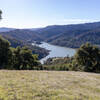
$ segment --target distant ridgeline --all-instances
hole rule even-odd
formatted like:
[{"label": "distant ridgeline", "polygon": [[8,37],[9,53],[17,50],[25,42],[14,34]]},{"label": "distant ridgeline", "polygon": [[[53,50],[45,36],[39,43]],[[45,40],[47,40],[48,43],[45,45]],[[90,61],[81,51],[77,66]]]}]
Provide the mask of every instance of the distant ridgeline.
[{"label": "distant ridgeline", "polygon": [[[5,32],[1,31],[3,32],[0,31],[0,35],[1,34],[7,39],[10,41],[11,41],[12,45],[14,46],[13,42],[15,42],[15,46],[24,43],[22,44],[31,43],[35,40],[36,41],[45,41],[50,43],[53,44],[61,46],[69,47],[74,48],[78,48],[84,43],[89,42],[93,44],[99,45],[100,43],[100,22],[97,22],[93,23],[80,24],[68,25],[60,25],[48,26],[44,28],[30,29],[8,29],[8,33],[6,28],[1,30],[6,30],[6,32],[4,31]],[[16,41],[17,39],[17,43]]]},{"label": "distant ridgeline", "polygon": [[38,30],[37,31],[39,35],[43,38],[44,38],[44,40],[52,44],[58,45],[61,46],[69,47],[74,48],[79,48],[82,44],[87,42],[98,45],[100,44],[100,22],[96,22],[96,23],[79,24],[73,25],[61,25],[49,26],[45,28]]}]

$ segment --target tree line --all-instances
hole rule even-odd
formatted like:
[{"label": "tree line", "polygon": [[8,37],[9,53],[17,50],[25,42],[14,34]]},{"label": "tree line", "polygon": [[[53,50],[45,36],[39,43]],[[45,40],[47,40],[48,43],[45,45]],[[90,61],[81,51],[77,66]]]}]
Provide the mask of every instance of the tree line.
[{"label": "tree line", "polygon": [[29,48],[24,46],[25,47],[19,47],[19,46],[15,48],[11,47],[9,41],[5,40],[4,38],[0,36],[0,69],[11,69],[22,70],[20,69],[24,70],[27,69],[31,70],[37,67],[38,70],[40,67],[41,67],[39,62],[38,60],[38,56],[34,54],[32,54],[32,52]]}]

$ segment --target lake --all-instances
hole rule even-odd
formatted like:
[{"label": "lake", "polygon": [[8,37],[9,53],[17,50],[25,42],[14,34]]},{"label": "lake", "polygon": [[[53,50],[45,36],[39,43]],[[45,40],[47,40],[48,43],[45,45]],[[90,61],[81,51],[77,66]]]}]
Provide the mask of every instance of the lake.
[{"label": "lake", "polygon": [[55,57],[64,57],[69,56],[70,57],[74,55],[76,51],[75,49],[64,47],[53,45],[50,44],[45,42],[41,42],[43,43],[39,45],[39,46],[48,50],[50,50],[49,55],[39,61],[43,64],[43,62],[47,60],[48,58]]}]

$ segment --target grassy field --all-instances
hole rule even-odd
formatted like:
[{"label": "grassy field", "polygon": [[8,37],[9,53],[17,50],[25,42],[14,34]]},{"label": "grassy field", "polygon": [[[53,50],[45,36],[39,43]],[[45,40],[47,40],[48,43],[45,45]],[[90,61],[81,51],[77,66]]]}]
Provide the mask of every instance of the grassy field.
[{"label": "grassy field", "polygon": [[75,72],[53,71],[13,71],[1,70],[0,73],[0,100],[100,100],[100,74],[87,73],[81,72]]}]

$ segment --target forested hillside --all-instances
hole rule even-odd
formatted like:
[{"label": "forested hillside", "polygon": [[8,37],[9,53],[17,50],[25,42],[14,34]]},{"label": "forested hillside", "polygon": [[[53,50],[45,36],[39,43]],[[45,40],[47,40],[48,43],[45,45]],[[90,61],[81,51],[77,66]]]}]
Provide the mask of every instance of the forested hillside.
[{"label": "forested hillside", "polygon": [[95,22],[97,23],[88,23],[84,24],[68,25],[61,25],[49,26],[43,29],[37,30],[38,34],[46,41],[53,44],[63,46],[74,48],[76,48],[80,47],[83,43],[90,42],[90,43],[99,45],[100,43],[100,22]]},{"label": "forested hillside", "polygon": [[37,35],[39,34],[36,34],[33,32],[29,30],[23,30],[25,29],[19,30],[21,29],[17,29],[15,30],[3,32],[0,33],[1,37],[2,36],[9,41],[10,41],[12,47],[22,46],[20,47],[26,46],[30,48],[34,54],[38,54],[39,59],[40,59],[48,55],[49,51],[43,48],[41,48],[37,46],[32,46],[32,44],[31,46],[32,42],[39,40],[40,42],[41,38]]},{"label": "forested hillside", "polygon": [[9,39],[9,38],[15,40],[17,40],[26,44],[27,43],[32,43],[34,41],[44,41],[48,42],[52,44],[68,47],[74,48],[78,48],[84,43],[89,42],[93,44],[99,45],[100,43],[100,22],[97,22],[93,23],[80,24],[68,25],[60,25],[48,26],[44,28],[30,29],[17,29],[7,32],[0,32],[0,34],[4,36]]}]

